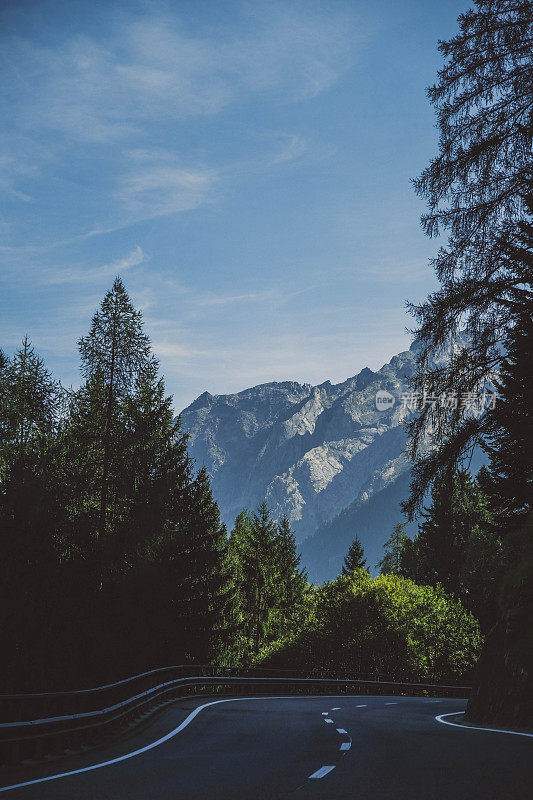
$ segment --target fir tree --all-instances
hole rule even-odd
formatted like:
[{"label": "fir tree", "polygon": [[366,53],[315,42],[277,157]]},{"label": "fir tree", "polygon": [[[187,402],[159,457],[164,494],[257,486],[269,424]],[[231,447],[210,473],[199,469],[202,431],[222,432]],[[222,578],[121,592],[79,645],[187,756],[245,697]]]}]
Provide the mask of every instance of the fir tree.
[{"label": "fir tree", "polygon": [[241,578],[240,587],[242,593],[240,605],[245,636],[256,655],[267,638],[279,597],[279,588],[276,583],[277,529],[271,518],[267,504],[263,501],[250,521],[247,514],[242,515],[239,521],[239,527],[233,534],[232,550],[238,552],[239,568]]},{"label": "fir tree", "polygon": [[352,542],[345,557],[341,573],[343,575],[350,575],[356,570],[365,568],[366,562],[366,558],[364,558],[364,550],[360,539],[356,536]]},{"label": "fir tree", "polygon": [[185,550],[183,554],[185,571],[184,580],[178,587],[178,601],[179,624],[186,632],[186,648],[190,659],[204,663],[224,652],[224,637],[230,633],[233,623],[235,597],[228,558],[228,546],[226,528],[221,522],[218,506],[213,499],[207,471],[202,467],[192,484],[189,514],[183,543]]},{"label": "fir tree", "polygon": [[93,317],[89,334],[80,340],[79,347],[82,363],[82,373],[86,379],[97,379],[105,389],[104,423],[101,438],[102,458],[99,499],[98,539],[104,538],[107,526],[109,478],[111,451],[118,451],[114,438],[117,431],[116,419],[118,402],[131,394],[137,378],[150,364],[150,341],[142,329],[142,314],[133,307],[120,278],[116,278],[112,288],[105,296],[100,308]]},{"label": "fir tree", "polygon": [[287,633],[289,629],[299,617],[305,600],[306,589],[308,584],[306,570],[301,565],[301,556],[297,551],[295,536],[288,518],[285,514],[277,526],[276,543],[276,568],[277,576],[276,580],[279,590],[278,602],[282,633]]},{"label": "fir tree", "polygon": [[410,538],[404,533],[405,523],[398,522],[395,526],[389,538],[384,546],[385,552],[383,559],[377,565],[380,570],[380,574],[393,574],[398,575],[402,574],[402,549],[407,538]]},{"label": "fir tree", "polygon": [[[531,271],[508,255],[520,239],[519,224],[527,216],[523,197],[531,191],[531,141],[532,127],[530,82],[533,14],[530,0],[475,0],[475,8],[459,16],[459,33],[438,45],[446,61],[428,95],[436,110],[440,134],[439,152],[415,183],[417,192],[428,200],[428,212],[422,221],[430,237],[445,229],[450,233],[447,246],[441,248],[433,264],[442,286],[421,305],[410,307],[417,323],[416,334],[422,343],[413,387],[414,391],[437,397],[479,393],[502,363],[509,335],[515,324],[519,310],[531,297]],[[459,466],[475,444],[483,440],[483,416],[472,414],[452,402],[444,408],[438,403],[427,403],[410,425],[410,451],[415,461],[410,499],[405,507],[411,517],[421,508],[428,488],[443,477],[449,466]],[[452,348],[452,358],[445,364],[439,356]]]}]

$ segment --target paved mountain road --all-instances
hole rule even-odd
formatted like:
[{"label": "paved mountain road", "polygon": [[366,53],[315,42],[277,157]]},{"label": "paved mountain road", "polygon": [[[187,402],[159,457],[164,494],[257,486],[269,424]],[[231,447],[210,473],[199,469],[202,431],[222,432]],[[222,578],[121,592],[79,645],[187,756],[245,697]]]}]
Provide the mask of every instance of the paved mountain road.
[{"label": "paved mountain road", "polygon": [[[73,769],[85,770],[67,776],[10,789],[1,796],[31,800],[279,800],[286,798],[301,800],[478,800],[529,800],[533,795],[533,738],[447,726],[436,721],[435,715],[464,710],[465,700],[438,700],[423,698],[344,696],[340,697],[254,698],[216,702],[202,709],[175,735],[135,756],[89,771],[85,766],[117,757],[116,744],[84,755],[84,759],[56,762],[46,769],[36,766],[17,776],[18,782]],[[161,720],[144,730],[144,747],[162,737]],[[140,747],[132,741],[119,757]]]}]

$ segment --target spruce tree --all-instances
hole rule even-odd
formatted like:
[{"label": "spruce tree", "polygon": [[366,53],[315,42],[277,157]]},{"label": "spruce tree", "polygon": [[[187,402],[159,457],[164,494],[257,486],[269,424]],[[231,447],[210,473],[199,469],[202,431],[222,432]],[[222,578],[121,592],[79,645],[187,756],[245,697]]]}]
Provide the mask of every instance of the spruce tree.
[{"label": "spruce tree", "polygon": [[36,353],[27,335],[11,360],[2,352],[0,362],[0,463],[8,464],[18,459],[22,459],[29,450],[53,432],[58,421],[58,414],[60,403],[60,389],[45,366],[43,361]]},{"label": "spruce tree", "polygon": [[391,534],[384,546],[385,552],[383,559],[376,565],[380,570],[380,574],[389,574],[402,575],[402,549],[406,541],[409,537],[404,533],[405,523],[400,522],[395,525]]},{"label": "spruce tree", "polygon": [[278,604],[279,602],[280,633],[285,634],[299,616],[302,610],[305,599],[306,590],[308,583],[306,570],[301,565],[301,556],[297,551],[295,536],[288,518],[285,514],[277,525],[276,544],[276,568],[277,576],[276,581],[279,589]]},{"label": "spruce tree", "polygon": [[350,575],[356,570],[365,568],[366,562],[366,558],[364,558],[364,550],[360,539],[356,536],[352,542],[345,557],[341,573],[343,575]]},{"label": "spruce tree", "polygon": [[101,434],[102,460],[100,474],[99,509],[97,536],[100,540],[105,537],[108,519],[109,483],[111,452],[117,453],[117,437],[119,429],[117,422],[118,403],[132,393],[137,377],[148,368],[150,361],[150,340],[143,331],[141,312],[134,308],[121,280],[117,276],[111,290],[107,292],[99,310],[94,314],[89,334],[78,341],[82,363],[82,373],[86,379],[98,380],[105,389],[104,422]]},{"label": "spruce tree", "polygon": [[480,492],[478,487],[466,469],[461,469],[450,473],[447,482],[443,481],[433,490],[431,506],[423,513],[417,539],[417,549],[419,557],[419,568],[425,582],[434,585],[441,583],[446,591],[461,597],[463,590],[461,578],[464,558],[472,536],[478,527],[489,524],[490,520],[487,498]]},{"label": "spruce tree", "polygon": [[224,637],[230,632],[233,625],[234,603],[234,591],[231,581],[226,528],[221,522],[218,505],[213,499],[208,476],[205,468],[201,468],[191,486],[190,506],[184,536],[181,541],[183,563],[182,580],[177,587],[178,623],[185,632],[185,646],[189,658],[195,662],[206,663],[211,659],[220,657],[224,650]]},{"label": "spruce tree", "polygon": [[278,601],[280,589],[276,582],[277,529],[272,519],[266,502],[261,502],[249,525],[242,518],[239,532],[240,540],[238,544],[239,566],[242,576],[241,589],[242,593],[241,610],[246,637],[248,638],[253,653],[257,654],[268,637],[270,627]]},{"label": "spruce tree", "polygon": [[[431,485],[442,478],[450,465],[457,466],[484,437],[484,416],[470,413],[460,398],[481,392],[501,366],[510,334],[518,318],[519,310],[531,301],[532,273],[508,254],[520,241],[520,223],[525,221],[527,205],[523,198],[531,192],[531,138],[533,130],[530,77],[533,40],[533,14],[530,0],[475,0],[474,8],[459,16],[459,33],[438,45],[445,60],[436,83],[428,92],[435,107],[440,134],[439,151],[414,185],[418,193],[427,199],[428,211],[422,222],[429,236],[448,231],[448,244],[441,248],[433,263],[441,286],[423,304],[410,306],[417,325],[415,332],[421,343],[413,390],[423,396],[449,398],[448,404],[426,403],[410,426],[410,452],[415,460],[410,498],[405,507],[411,517],[418,512]],[[453,354],[447,363],[441,358],[443,350]]]}]

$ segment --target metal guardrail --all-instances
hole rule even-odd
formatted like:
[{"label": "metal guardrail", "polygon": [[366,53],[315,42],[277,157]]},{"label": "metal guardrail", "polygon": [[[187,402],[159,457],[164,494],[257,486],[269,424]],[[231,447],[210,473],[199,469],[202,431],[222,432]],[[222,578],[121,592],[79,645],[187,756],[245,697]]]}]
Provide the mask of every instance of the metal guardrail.
[{"label": "metal guardrail", "polygon": [[[470,687],[460,686],[389,681],[364,680],[356,678],[298,677],[295,671],[261,671],[273,674],[222,675],[218,674],[205,675],[207,671],[215,672],[214,668],[201,667],[204,674],[176,677],[176,673],[193,670],[190,665],[155,670],[104,686],[81,691],[0,696],[0,710],[24,710],[31,718],[6,720],[0,724],[0,762],[5,764],[62,752],[66,749],[78,749],[99,742],[148,711],[181,698],[204,694],[274,694],[279,693],[300,695],[333,693],[430,695],[445,696],[463,696],[470,692]],[[36,716],[36,709],[45,708],[53,713]],[[69,703],[71,713],[60,713],[63,705]],[[117,700],[117,692],[125,693],[128,688],[130,694]]]}]

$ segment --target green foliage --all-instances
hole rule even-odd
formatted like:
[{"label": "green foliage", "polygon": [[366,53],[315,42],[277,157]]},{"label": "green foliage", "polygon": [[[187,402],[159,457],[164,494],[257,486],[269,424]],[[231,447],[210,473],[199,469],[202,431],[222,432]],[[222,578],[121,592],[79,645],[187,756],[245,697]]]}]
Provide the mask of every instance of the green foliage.
[{"label": "green foliage", "polygon": [[402,554],[404,549],[409,541],[409,537],[404,533],[405,523],[398,522],[394,527],[392,532],[384,547],[385,552],[384,556],[378,565],[381,574],[393,574],[398,575],[402,574]]},{"label": "green foliage", "polygon": [[132,305],[118,278],[94,317],[89,335],[80,341],[84,385],[64,397],[27,340],[12,359],[0,353],[0,539],[3,555],[0,583],[5,650],[2,672],[4,690],[63,688],[113,679],[160,664],[224,659],[228,632],[235,626],[234,595],[227,550],[227,537],[204,469],[195,476],[187,450],[187,438],[173,419],[172,407],[142,327],[141,316]]},{"label": "green foliage", "polygon": [[305,571],[300,564],[300,557],[297,553],[295,538],[288,519],[284,517],[277,526],[271,518],[267,504],[263,501],[254,515],[244,509],[237,517],[229,542],[229,552],[238,596],[238,632],[235,639],[235,649],[246,662],[269,642],[298,626],[307,614],[311,592]]},{"label": "green foliage", "polygon": [[266,647],[257,662],[263,666],[305,669],[316,675],[345,675],[376,680],[431,681],[459,681],[467,678],[481,646],[481,636],[477,622],[459,603],[444,593],[443,589],[417,585],[410,580],[394,575],[383,575],[372,579],[366,570],[360,570],[325,584],[316,592],[314,608],[307,623],[299,631]]},{"label": "green foliage", "polygon": [[[531,193],[531,50],[533,43],[533,15],[530,0],[476,0],[475,8],[459,16],[459,33],[438,45],[445,60],[436,84],[429,91],[440,131],[439,151],[414,185],[418,193],[426,198],[429,210],[422,223],[431,237],[446,229],[450,237],[433,262],[441,287],[422,304],[411,308],[417,323],[416,334],[423,344],[413,389],[436,397],[452,393],[479,392],[503,363],[510,334],[521,317],[520,309],[531,302],[532,272],[512,252],[521,245],[521,225],[526,219],[525,197]],[[411,424],[410,449],[416,461],[408,509],[410,516],[421,507],[427,490],[450,466],[457,465],[485,435],[484,417],[465,413],[461,407],[444,409],[430,402]],[[451,362],[431,364],[432,358],[457,342]],[[466,333],[466,346],[457,341],[458,332]]]},{"label": "green foliage", "polygon": [[493,501],[487,493],[488,471],[483,467],[475,481],[465,469],[452,471],[433,488],[430,505],[423,512],[417,535],[413,541],[404,535],[396,538],[394,532],[389,541],[391,548],[384,561],[390,557],[392,569],[381,569],[411,578],[417,582],[434,586],[442,585],[445,590],[461,600],[465,607],[475,615],[485,632],[491,628],[498,616],[498,589],[510,553],[495,522]]},{"label": "green foliage", "polygon": [[360,540],[356,535],[345,557],[342,569],[341,574],[348,575],[356,570],[363,569],[366,564],[366,560],[364,557],[364,551]]}]

